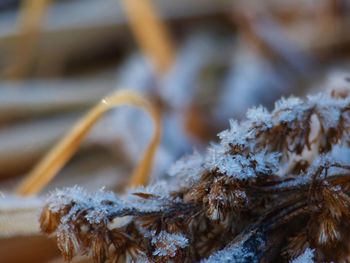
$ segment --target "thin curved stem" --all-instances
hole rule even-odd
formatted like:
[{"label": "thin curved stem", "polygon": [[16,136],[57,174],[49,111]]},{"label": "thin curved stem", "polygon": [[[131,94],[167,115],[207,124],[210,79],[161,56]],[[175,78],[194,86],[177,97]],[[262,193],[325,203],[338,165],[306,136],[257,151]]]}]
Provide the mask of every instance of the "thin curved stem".
[{"label": "thin curved stem", "polygon": [[87,134],[99,119],[109,110],[122,105],[130,105],[141,108],[149,113],[152,118],[155,127],[153,136],[149,145],[144,153],[143,157],[134,171],[130,185],[134,186],[147,184],[152,167],[155,154],[160,142],[161,134],[161,117],[159,111],[150,103],[137,93],[129,90],[121,90],[109,95],[88,112],[68,133],[68,134],[59,141],[44,157],[17,188],[16,193],[23,196],[34,195],[41,191],[55,176],[65,164],[73,155],[77,150],[80,144]]},{"label": "thin curved stem", "polygon": [[31,1],[25,0],[21,1],[20,15],[18,20],[20,36],[19,34],[19,42],[16,44],[11,63],[14,63],[9,67],[8,72],[9,78],[17,80],[23,78],[27,72],[30,65],[31,60],[35,51],[38,41],[43,19],[47,12],[49,6],[52,0],[35,0]]}]

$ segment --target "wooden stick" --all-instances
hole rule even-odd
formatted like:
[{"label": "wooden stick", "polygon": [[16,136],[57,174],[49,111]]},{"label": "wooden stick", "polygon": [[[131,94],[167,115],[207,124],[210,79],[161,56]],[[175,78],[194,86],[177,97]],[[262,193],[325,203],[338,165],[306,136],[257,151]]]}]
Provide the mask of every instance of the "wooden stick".
[{"label": "wooden stick", "polygon": [[124,105],[132,105],[141,108],[149,113],[152,118],[155,125],[155,130],[151,141],[134,173],[133,173],[130,186],[145,185],[148,181],[152,166],[156,150],[159,146],[161,135],[161,117],[159,112],[153,105],[136,93],[129,90],[121,90],[108,96],[88,112],[86,116],[82,118],[62,140],[57,143],[55,147],[50,151],[17,188],[16,193],[23,196],[33,195],[41,191],[54,177],[58,172],[77,150],[81,142],[93,126],[105,112],[117,106]]},{"label": "wooden stick", "polygon": [[150,58],[157,72],[162,74],[168,71],[173,63],[175,56],[175,51],[174,47],[164,23],[162,23],[154,6],[152,5],[151,0],[123,0],[124,8],[132,30],[137,41],[140,47],[146,56]]},{"label": "wooden stick", "polygon": [[[22,199],[22,206],[18,204],[12,204],[13,207],[8,206],[7,208],[0,207],[0,239],[2,238],[18,236],[40,235],[40,229],[38,219],[38,213],[43,205],[43,203],[39,203],[39,201],[34,204],[29,203],[29,204],[26,203],[26,199]],[[4,200],[0,200],[0,202],[14,202],[10,199],[4,198]]]}]

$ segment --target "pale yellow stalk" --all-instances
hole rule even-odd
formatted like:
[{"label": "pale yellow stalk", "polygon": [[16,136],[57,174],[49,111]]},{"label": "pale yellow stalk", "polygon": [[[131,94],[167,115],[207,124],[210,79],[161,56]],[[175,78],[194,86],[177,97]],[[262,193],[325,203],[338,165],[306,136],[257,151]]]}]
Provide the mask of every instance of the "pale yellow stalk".
[{"label": "pale yellow stalk", "polygon": [[21,4],[20,13],[18,20],[18,27],[19,35],[18,42],[13,53],[12,59],[8,73],[9,77],[15,79],[19,79],[25,76],[38,43],[39,35],[42,24],[42,21],[45,15],[51,0],[22,0]]},{"label": "pale yellow stalk", "polygon": [[149,113],[153,120],[155,127],[152,139],[141,160],[135,170],[130,181],[130,186],[144,185],[147,184],[152,167],[156,150],[160,142],[161,134],[161,117],[159,111],[150,103],[137,93],[129,90],[121,90],[109,95],[87,113],[87,115],[80,120],[65,137],[58,142],[53,148],[39,163],[30,173],[26,179],[22,182],[16,190],[16,193],[23,196],[33,195],[41,191],[54,177],[77,150],[80,144],[90,130],[99,119],[109,110],[115,107],[123,105],[131,105],[141,108]]},{"label": "pale yellow stalk", "polygon": [[145,55],[150,58],[157,72],[161,74],[166,73],[170,68],[174,61],[175,55],[175,50],[169,34],[164,23],[160,20],[158,13],[151,0],[123,0],[122,2],[130,25],[138,44]]}]

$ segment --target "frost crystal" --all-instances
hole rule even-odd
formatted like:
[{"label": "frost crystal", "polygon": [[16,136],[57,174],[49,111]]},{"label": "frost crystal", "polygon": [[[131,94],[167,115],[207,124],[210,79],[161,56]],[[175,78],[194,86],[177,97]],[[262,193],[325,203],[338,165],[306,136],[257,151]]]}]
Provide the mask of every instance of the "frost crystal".
[{"label": "frost crystal", "polygon": [[291,263],[314,263],[314,249],[307,248],[304,252],[304,253],[299,256],[293,260],[292,259]]},{"label": "frost crystal", "polygon": [[191,183],[193,183],[198,180],[205,170],[203,157],[196,151],[191,155],[187,155],[180,159],[169,169],[168,174],[171,176],[176,176],[179,182],[182,182],[186,184]]},{"label": "frost crystal", "polygon": [[[308,101],[317,108],[318,113],[320,118],[322,118],[322,123],[325,128],[328,129],[333,127],[334,128],[338,126],[340,115],[341,117],[341,108],[345,106],[344,100],[341,100],[328,97],[323,94],[320,93],[312,96],[308,96]],[[318,104],[321,100],[322,102],[322,107],[319,107]]]},{"label": "frost crystal", "polygon": [[262,151],[255,154],[251,153],[246,155],[236,154],[231,154],[224,148],[220,145],[214,145],[209,148],[206,158],[206,168],[213,171],[216,170],[223,174],[242,180],[255,177],[259,174],[267,174],[276,173],[279,166],[279,162],[280,154],[276,153],[267,153],[266,151]]},{"label": "frost crystal", "polygon": [[263,236],[260,232],[256,235],[251,234],[246,235],[243,239],[236,243],[234,243],[215,253],[205,260],[202,260],[201,263],[220,263],[218,262],[227,263],[259,263],[259,253],[258,249],[263,247],[265,243],[263,237]]},{"label": "frost crystal", "polygon": [[74,202],[82,206],[88,206],[88,195],[81,187],[75,186],[74,187],[61,189],[57,189],[56,191],[52,192],[48,198],[49,208],[51,212],[58,212],[59,210],[73,202]]},{"label": "frost crystal", "polygon": [[103,191],[105,190],[101,189],[96,194],[91,197],[91,200],[94,200],[89,205],[93,205],[94,209],[88,212],[86,216],[85,216],[89,223],[94,224],[98,224],[105,220],[109,212],[117,206],[118,209],[125,209],[125,205],[122,201],[122,200],[116,197],[116,195],[111,192]]},{"label": "frost crystal", "polygon": [[169,185],[169,183],[165,181],[159,181],[155,183],[147,186],[143,186],[137,187],[128,191],[128,194],[142,193],[154,196],[155,197],[170,197],[170,192],[173,190],[171,185]]},{"label": "frost crystal", "polygon": [[282,121],[288,122],[298,117],[303,110],[304,106],[303,101],[299,99],[294,97],[291,97],[287,99],[283,98],[281,99],[275,103],[275,108],[273,112],[274,115],[278,114],[279,116],[279,120]]},{"label": "frost crystal", "polygon": [[213,171],[216,170],[224,174],[241,179],[245,179],[245,178],[254,176],[253,169],[245,169],[245,173],[243,175],[243,167],[248,164],[246,160],[240,156],[234,157],[226,152],[226,149],[219,145],[214,145],[209,148],[207,154],[205,164],[206,162],[206,168]]},{"label": "frost crystal", "polygon": [[155,231],[151,232],[152,237],[151,244],[155,246],[156,248],[153,253],[154,256],[164,257],[167,256],[173,257],[175,256],[178,249],[187,247],[188,245],[188,239],[184,236],[180,234],[174,234],[163,231],[162,231],[157,235],[155,235]]},{"label": "frost crystal", "polygon": [[275,112],[287,109],[291,109],[301,105],[303,104],[303,101],[300,99],[295,97],[291,97],[287,99],[286,98],[282,98],[275,103]]},{"label": "frost crystal", "polygon": [[249,109],[247,112],[246,117],[247,115],[247,119],[253,123],[258,124],[256,125],[262,124],[268,127],[271,127],[272,125],[272,120],[271,115],[266,108],[265,108],[261,106],[258,107]]},{"label": "frost crystal", "polygon": [[248,111],[246,121],[239,123],[233,120],[230,120],[230,128],[218,134],[219,138],[221,139],[220,144],[213,145],[209,148],[205,158],[205,167],[212,172],[216,170],[221,173],[242,180],[254,177],[261,174],[270,174],[278,172],[280,154],[273,152],[269,153],[265,150],[259,150],[257,146],[255,138],[259,129],[260,132],[265,131],[272,127],[273,123],[271,115],[264,107],[257,107]]},{"label": "frost crystal", "polygon": [[221,141],[221,146],[222,144],[225,148],[226,147],[231,143],[240,144],[238,145],[243,145],[247,142],[244,140],[245,136],[245,132],[236,120],[230,120],[230,128],[219,133],[218,136],[219,137]]}]

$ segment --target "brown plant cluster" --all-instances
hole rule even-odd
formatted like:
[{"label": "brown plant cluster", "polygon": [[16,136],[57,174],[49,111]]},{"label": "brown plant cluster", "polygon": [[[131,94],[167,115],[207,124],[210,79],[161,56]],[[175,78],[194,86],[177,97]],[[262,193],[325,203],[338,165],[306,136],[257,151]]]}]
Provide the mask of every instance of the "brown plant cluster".
[{"label": "brown plant cluster", "polygon": [[66,260],[71,260],[76,254],[87,254],[96,262],[277,262],[350,262],[350,151],[349,147],[350,109],[350,97],[318,94],[302,100],[294,97],[276,102],[274,110],[270,112],[261,106],[248,111],[246,121],[231,121],[231,128],[219,134],[220,142],[210,146],[205,154],[195,153],[178,161],[169,171],[170,179],[144,188],[135,189],[121,196],[101,190],[95,194],[88,194],[78,187],[60,190],[50,196],[40,218],[41,228],[46,234],[56,234],[58,246]]}]

